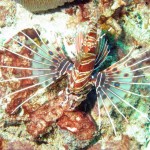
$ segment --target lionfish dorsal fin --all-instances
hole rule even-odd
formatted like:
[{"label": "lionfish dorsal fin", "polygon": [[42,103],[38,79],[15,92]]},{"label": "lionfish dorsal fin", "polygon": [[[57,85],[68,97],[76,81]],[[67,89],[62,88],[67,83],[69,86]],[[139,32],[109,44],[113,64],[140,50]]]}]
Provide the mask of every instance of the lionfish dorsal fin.
[{"label": "lionfish dorsal fin", "polygon": [[81,50],[83,45],[84,37],[83,33],[81,32],[79,32],[75,40],[76,49],[77,53],[76,51],[77,55]]},{"label": "lionfish dorsal fin", "polygon": [[99,38],[98,44],[96,52],[97,56],[96,57],[95,63],[94,70],[97,70],[103,63],[106,59],[110,51],[109,50],[109,46],[107,41],[104,36],[101,36],[101,38]]}]

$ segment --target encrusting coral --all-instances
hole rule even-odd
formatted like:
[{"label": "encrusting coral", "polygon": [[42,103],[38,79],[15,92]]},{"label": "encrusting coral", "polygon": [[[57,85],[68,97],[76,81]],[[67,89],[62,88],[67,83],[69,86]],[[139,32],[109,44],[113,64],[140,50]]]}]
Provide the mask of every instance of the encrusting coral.
[{"label": "encrusting coral", "polygon": [[11,26],[15,19],[16,9],[15,3],[9,0],[0,0],[0,13],[1,11],[0,16],[0,27],[9,26]]},{"label": "encrusting coral", "polygon": [[92,118],[86,114],[80,111],[75,111],[71,112],[72,111],[68,112],[64,112],[64,113],[61,118],[60,117],[57,123],[58,126],[63,129],[67,130],[71,132],[80,140],[85,140],[92,139],[94,136],[95,131],[96,133],[96,125],[95,127],[93,120],[92,122]]}]

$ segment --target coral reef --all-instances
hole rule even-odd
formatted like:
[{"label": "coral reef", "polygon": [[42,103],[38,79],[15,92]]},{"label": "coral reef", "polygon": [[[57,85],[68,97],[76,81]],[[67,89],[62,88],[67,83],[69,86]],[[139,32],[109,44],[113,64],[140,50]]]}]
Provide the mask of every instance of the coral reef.
[{"label": "coral reef", "polygon": [[0,138],[0,149],[3,149],[3,147],[4,143],[3,145],[4,141],[3,138]]},{"label": "coral reef", "polygon": [[[61,117],[64,111],[68,109],[69,111],[69,108],[65,107],[61,107],[60,105],[63,101],[64,100],[64,96],[61,96],[61,97],[54,99],[52,100],[54,101],[49,101],[49,102],[45,104],[40,107],[35,111],[30,113],[29,118],[30,122],[27,125],[27,130],[31,135],[35,137],[39,136],[39,135],[44,133],[46,131],[47,127],[51,126],[52,123],[56,122],[57,119]],[[55,104],[54,102],[55,100]]]},{"label": "coral reef", "polygon": [[0,138],[0,149],[3,150],[18,150],[16,149],[21,150],[25,150],[23,149],[30,150],[34,150],[33,144],[31,144],[28,142],[15,141],[11,141],[5,140],[2,138]]},{"label": "coral reef", "polygon": [[64,112],[64,113],[60,119],[58,120],[57,124],[60,128],[65,129],[71,132],[80,140],[88,140],[93,138],[94,136],[93,137],[95,130],[96,132],[96,128],[91,118],[85,114],[79,111],[74,111],[76,112]]},{"label": "coral reef", "polygon": [[[126,8],[126,10],[128,13],[128,15],[124,15],[122,19],[123,19],[122,24],[123,29],[126,34],[126,41],[130,41],[132,40],[133,45],[140,46],[138,45],[149,46],[150,40],[150,24],[149,26],[150,11],[148,5],[145,4],[145,2],[138,2],[135,6],[131,5],[130,7]],[[127,11],[131,9],[133,10],[131,11]]]},{"label": "coral reef", "polygon": [[[8,10],[8,4],[7,6],[0,2],[3,6],[1,10],[5,10],[0,15],[2,21],[0,37],[0,46],[4,44],[1,36],[6,35],[7,31],[18,31],[12,36],[8,37],[7,41],[4,46],[7,50],[0,48],[0,65],[31,68],[44,66],[37,64],[24,58],[19,57],[19,55],[47,63],[45,60],[39,58],[26,47],[22,45],[22,43],[39,53],[43,55],[33,42],[44,48],[42,41],[50,47],[50,56],[53,57],[56,51],[61,55],[60,50],[68,52],[68,57],[72,56],[74,62],[74,41],[76,41],[76,35],[81,32],[86,34],[91,13],[96,17],[95,10],[100,18],[97,23],[98,32],[102,29],[102,33],[107,36],[110,49],[110,53],[100,68],[102,75],[102,79],[105,80],[104,73],[110,76],[108,83],[116,88],[124,88],[128,94],[117,89],[114,90],[126,103],[122,102],[109,92],[107,95],[103,94],[102,97],[106,106],[101,106],[103,101],[96,101],[96,93],[95,89],[91,89],[87,98],[76,110],[72,111],[70,107],[70,103],[64,103],[65,98],[65,93],[68,82],[66,75],[59,79],[53,78],[54,83],[45,90],[40,90],[44,86],[49,84],[47,83],[34,87],[33,86],[46,78],[30,78],[19,80],[16,78],[28,77],[32,75],[40,75],[41,71],[27,70],[6,67],[0,69],[0,98],[9,95],[0,101],[0,149],[18,149],[22,150],[27,149],[46,150],[44,149],[61,150],[72,150],[83,149],[88,150],[111,149],[122,149],[126,150],[130,149],[147,150],[150,145],[150,134],[149,129],[150,125],[148,121],[142,117],[143,115],[136,111],[133,107],[142,112],[149,114],[149,97],[140,97],[136,95],[148,96],[150,91],[149,86],[146,87],[146,84],[150,83],[149,72],[150,74],[149,63],[149,9],[149,0],[140,0],[95,0],[82,4],[72,5],[62,8],[57,12],[57,8],[54,13],[42,14],[33,14],[25,10],[19,5],[17,5],[17,13],[15,17],[14,5]],[[31,11],[38,12],[55,8],[69,1],[47,1],[36,1],[36,5],[32,5],[35,0],[31,1],[23,0],[16,0]],[[132,48],[132,53],[129,55],[130,61],[124,65],[120,62],[121,70],[117,65],[109,66],[124,57]],[[18,19],[14,28],[8,26],[13,25],[4,18],[8,15]],[[114,132],[107,114],[105,107],[106,107],[113,122],[117,132],[115,137]],[[19,107],[18,106],[36,93],[38,94],[31,100]],[[119,76],[120,71],[123,79],[118,80],[113,85],[113,79]],[[11,95],[10,93],[27,87],[32,86],[32,88],[27,89]],[[39,24],[41,30],[33,30],[32,24]],[[138,78],[123,80],[130,75],[138,76]],[[55,58],[55,66],[49,67],[55,69],[57,63]],[[8,80],[13,78],[13,81],[3,82],[3,80]],[[117,82],[125,82],[129,85],[120,84]],[[132,108],[127,106],[127,102],[133,106]],[[116,105],[123,115],[114,107]],[[58,36],[61,36],[61,43],[59,40]],[[75,102],[75,107],[80,104]],[[125,67],[132,65],[130,69]],[[115,103],[112,106],[111,100]],[[43,41],[38,36],[41,35]],[[76,44],[76,48],[81,47]],[[106,85],[103,81],[101,85]],[[138,61],[136,66],[133,64]],[[123,68],[127,70],[122,72]],[[26,27],[29,29],[22,30]],[[54,30],[55,34],[50,31]],[[57,41],[53,36],[57,37]],[[147,68],[139,70],[143,67]],[[115,77],[112,73],[116,73]],[[106,88],[110,88],[107,84]],[[133,92],[137,94],[133,96]],[[12,53],[11,52],[17,53],[18,55]],[[143,53],[144,55],[137,56]],[[108,67],[108,70],[103,70]],[[72,94],[70,97],[74,98]],[[10,12],[13,12],[11,16]],[[136,83],[134,86],[132,83]]]},{"label": "coral reef", "polygon": [[62,6],[63,5],[67,2],[72,2],[75,0],[39,0],[41,1],[37,0],[14,0],[17,2],[23,5],[24,7],[33,12],[45,11],[45,10],[57,8],[58,6]]},{"label": "coral reef", "polygon": [[5,149],[8,150],[18,150],[16,149],[21,150],[25,150],[23,149],[30,150],[34,150],[33,146],[29,143],[24,143],[26,142],[23,143],[19,141],[15,141],[13,142],[7,142],[3,148],[5,150]]},{"label": "coral reef", "polygon": [[0,27],[3,27],[7,25],[7,26],[11,26],[15,19],[16,9],[15,3],[9,0],[0,0],[0,12],[1,10],[0,17]]},{"label": "coral reef", "polygon": [[[1,60],[1,64],[6,65],[12,65],[16,67],[29,67],[31,66],[30,61],[23,58],[21,58],[18,56],[17,56],[9,51],[1,51],[1,56],[0,54]],[[32,90],[28,90],[21,92],[21,91],[17,93],[14,95],[13,96],[11,101],[8,105],[6,111],[9,114],[11,114],[12,110],[24,100],[33,93],[33,89],[35,91],[37,89],[33,88]],[[2,76],[6,81],[9,77],[10,79],[10,76],[15,78],[20,77],[28,76],[32,74],[32,71],[30,70],[18,70],[14,68],[4,68],[1,70]],[[27,87],[30,85],[32,85],[36,82],[35,79],[28,79],[24,80],[16,80],[16,82],[8,82],[7,87],[7,88],[9,87],[12,91],[15,89],[20,89],[23,87]],[[17,54],[24,55],[25,57],[32,58],[32,54],[31,53],[27,48],[23,48],[20,46],[14,41],[9,41],[7,44],[6,48],[10,49],[9,45],[10,45],[20,53]],[[30,32],[30,37],[34,38],[34,37]],[[17,36],[21,38],[20,32]],[[3,85],[4,88],[7,85]],[[30,31],[29,29],[28,31]]]}]

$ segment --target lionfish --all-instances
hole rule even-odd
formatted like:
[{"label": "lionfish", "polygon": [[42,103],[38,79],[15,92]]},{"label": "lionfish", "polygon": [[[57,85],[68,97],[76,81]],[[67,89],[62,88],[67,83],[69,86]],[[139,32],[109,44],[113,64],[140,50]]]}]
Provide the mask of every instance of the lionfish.
[{"label": "lionfish", "polygon": [[[67,103],[69,103],[71,108],[74,110],[80,103],[86,99],[88,93],[95,87],[96,91],[97,98],[99,110],[99,119],[101,116],[100,108],[103,106],[113,128],[115,135],[116,133],[115,126],[111,117],[108,110],[108,103],[112,105],[125,120],[128,121],[126,117],[117,106],[117,103],[120,102],[124,103],[136,111],[144,117],[149,121],[150,121],[147,115],[139,110],[134,106],[127,101],[123,98],[128,94],[129,94],[149,100],[150,96],[148,92],[146,93],[140,94],[140,90],[135,91],[134,85],[138,90],[138,86],[148,90],[150,90],[150,83],[146,77],[150,74],[145,72],[150,70],[149,69],[150,50],[141,50],[138,54],[133,50],[125,57],[114,64],[100,72],[100,67],[105,61],[110,51],[109,49],[108,42],[105,38],[106,35],[98,36],[97,31],[97,21],[91,19],[89,23],[89,27],[88,32],[85,36],[81,33],[76,39],[76,45],[75,43],[76,50],[75,59],[70,58],[67,52],[68,50],[64,44],[62,47],[54,46],[49,46],[47,41],[40,37],[40,32],[35,28],[20,31],[17,35],[11,38],[11,42],[7,42],[5,46],[1,48],[0,66],[2,71],[3,80],[0,81],[1,84],[7,83],[10,84],[16,80],[22,82],[19,84],[23,84],[26,80],[27,83],[22,87],[18,89],[16,84],[13,91],[7,91],[7,94],[1,97],[0,101],[9,97],[11,97],[20,92],[28,90],[33,90],[40,85],[42,90],[47,88],[50,86],[63,76],[66,75],[68,79],[67,86],[65,90],[65,97],[64,102],[60,105],[63,107]],[[39,93],[35,92],[26,99],[17,103],[16,105],[16,109],[11,112],[12,115],[15,111],[27,102],[35,97]],[[13,43],[22,50],[18,52],[15,48],[15,46],[13,50],[9,48],[9,44]],[[16,63],[17,59],[13,59],[9,57],[10,55],[16,58],[21,58],[22,62],[17,62]],[[30,79],[35,79],[31,81]]]}]

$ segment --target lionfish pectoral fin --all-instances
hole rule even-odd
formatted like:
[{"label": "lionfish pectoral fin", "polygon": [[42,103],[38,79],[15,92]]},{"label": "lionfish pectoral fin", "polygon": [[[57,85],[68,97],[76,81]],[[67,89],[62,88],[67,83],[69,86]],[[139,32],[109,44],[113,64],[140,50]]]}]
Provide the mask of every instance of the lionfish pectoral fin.
[{"label": "lionfish pectoral fin", "polygon": [[[101,122],[101,118],[100,120],[101,116],[101,107],[104,106],[104,109],[108,117],[113,129],[115,136],[117,133],[115,127],[114,122],[109,113],[109,109],[108,111],[109,108],[108,101],[106,101],[106,99],[110,100],[112,102],[109,97],[104,88],[102,84],[103,80],[103,75],[102,73],[98,73],[94,84],[95,84],[97,96],[98,111],[99,117],[99,128],[100,130]],[[114,105],[113,102],[112,104]],[[118,111],[118,108],[117,109]]]},{"label": "lionfish pectoral fin", "polygon": [[[40,37],[40,33],[36,29],[32,28],[34,29],[26,29],[22,31],[21,30],[18,34],[11,38],[12,39],[9,43],[8,41],[7,46],[0,47],[5,50],[4,51],[0,63],[0,67],[2,71],[2,74],[4,78],[0,82],[1,83],[11,83],[15,81],[16,83],[16,81],[20,83],[20,87],[16,88],[16,90],[12,89],[10,90],[13,90],[0,98],[1,100],[19,93],[22,92],[35,88],[41,89],[40,92],[43,91],[54,82],[63,75],[67,73],[67,72],[72,66],[72,64],[68,59],[64,53],[60,45],[55,44],[55,46],[51,45],[49,47],[48,42],[44,42],[44,40]],[[39,94],[39,90],[35,92],[18,105],[12,112],[13,113],[26,102],[27,102],[31,99]],[[29,82],[31,79],[30,84],[23,84]],[[12,73],[12,76],[8,75]],[[15,74],[12,72],[16,72]],[[5,71],[8,70],[7,72]]]},{"label": "lionfish pectoral fin", "polygon": [[[123,118],[127,121],[129,121],[127,119],[117,106],[117,103],[120,103],[123,107],[125,103],[125,105],[130,107],[140,114],[143,117],[150,121],[150,119],[147,114],[143,112],[134,106],[133,101],[129,102],[129,100],[133,98],[134,101],[137,96],[137,100],[142,97],[141,101],[145,99],[148,103],[150,99],[150,82],[149,75],[150,77],[149,70],[150,66],[149,65],[150,55],[150,51],[148,50],[142,51],[144,52],[137,54],[139,55],[133,55],[133,53],[131,53],[127,56],[124,58],[103,71],[98,73],[96,77],[95,84],[98,100],[102,101],[103,106],[108,100],[112,106],[117,110],[119,114],[121,114]],[[106,106],[104,106],[113,128],[114,130],[114,125],[111,123],[113,122],[106,108]],[[131,96],[134,96],[135,98],[131,97]],[[128,96],[130,96],[130,97],[129,99]],[[137,102],[134,103],[137,104]]]}]

